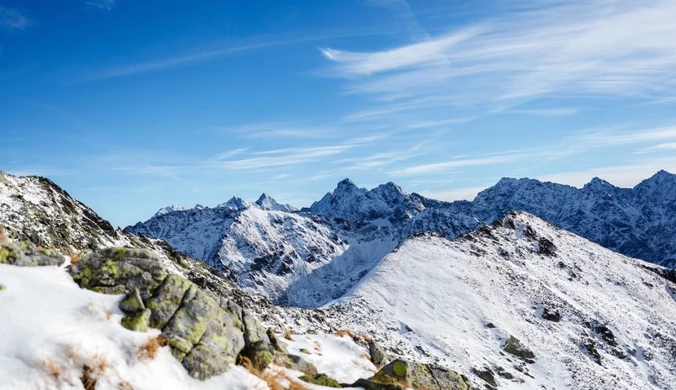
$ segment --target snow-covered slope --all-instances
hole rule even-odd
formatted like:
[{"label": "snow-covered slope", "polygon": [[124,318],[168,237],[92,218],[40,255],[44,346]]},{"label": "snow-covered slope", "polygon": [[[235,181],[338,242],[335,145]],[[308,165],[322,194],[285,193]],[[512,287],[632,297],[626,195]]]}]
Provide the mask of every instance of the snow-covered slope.
[{"label": "snow-covered slope", "polygon": [[631,189],[616,187],[605,181],[596,178],[580,189],[558,184],[528,179],[503,179],[493,187],[481,192],[473,202],[473,212],[475,216],[490,221],[510,210],[526,211],[608,248],[626,255],[657,263],[676,258],[676,175],[664,171],[660,171]]},{"label": "snow-covered slope", "polygon": [[8,237],[19,240],[28,240],[46,248],[54,247],[67,253],[80,251],[86,249],[94,249],[114,245],[124,238],[124,234],[115,230],[109,222],[101,218],[91,209],[74,199],[66,192],[48,179],[40,177],[19,177],[0,172],[0,225]]},{"label": "snow-covered slope", "polygon": [[123,314],[118,308],[118,301],[123,297],[99,294],[80,288],[62,268],[52,267],[26,268],[0,264],[0,335],[0,390],[47,389],[146,389],[266,389],[267,385],[241,367],[233,365],[229,372],[204,382],[192,378],[172,355],[169,348],[160,348],[152,359],[144,355],[142,346],[160,333],[157,329],[145,333],[128,331],[119,324]]},{"label": "snow-covered slope", "polygon": [[[404,241],[394,252],[388,255],[356,286],[344,297],[323,309],[340,313],[347,328],[369,331],[391,348],[403,354],[417,354],[420,359],[438,361],[463,370],[466,374],[492,372],[500,388],[531,389],[676,389],[676,273],[654,265],[622,256],[525,213],[509,213],[506,217],[478,230],[452,240],[433,234],[421,234]],[[535,354],[520,358],[505,351],[505,344],[511,335]]]},{"label": "snow-covered slope", "polygon": [[397,244],[385,231],[368,234],[333,228],[327,219],[313,215],[279,210],[274,199],[264,195],[263,201],[253,204],[235,198],[215,208],[193,209],[165,214],[127,228],[129,232],[150,237],[161,237],[189,256],[200,259],[222,271],[242,288],[261,293],[280,303],[304,307],[315,307],[340,296]]}]

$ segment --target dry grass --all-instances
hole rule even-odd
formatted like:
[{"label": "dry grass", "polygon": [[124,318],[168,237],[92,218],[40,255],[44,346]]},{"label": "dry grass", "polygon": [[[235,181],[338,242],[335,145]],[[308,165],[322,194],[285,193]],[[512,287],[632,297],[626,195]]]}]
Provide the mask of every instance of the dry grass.
[{"label": "dry grass", "polygon": [[[308,389],[295,379],[290,378],[287,374],[280,370],[279,371],[268,369],[261,371],[255,368],[247,357],[240,357],[240,364],[247,369],[249,373],[256,376],[265,382],[268,386],[270,390],[306,390]],[[288,387],[283,386],[288,383]]]},{"label": "dry grass", "polygon": [[97,379],[95,375],[94,376],[93,371],[89,366],[85,365],[83,368],[82,374],[80,378],[81,381],[85,390],[94,390],[96,387]]},{"label": "dry grass", "polygon": [[126,381],[123,380],[119,382],[118,390],[133,390],[132,386]]},{"label": "dry grass", "polygon": [[77,263],[80,259],[79,254],[75,253],[70,253],[69,256],[71,260],[71,264],[73,264]]},{"label": "dry grass", "polygon": [[35,363],[35,367],[44,371],[51,376],[56,380],[60,379],[62,370],[60,366],[56,364],[53,360],[45,359],[41,359]]},{"label": "dry grass", "polygon": [[167,345],[167,339],[162,335],[158,335],[147,340],[139,349],[138,358],[141,360],[151,360],[155,358],[159,349],[162,347]]},{"label": "dry grass", "polygon": [[10,241],[9,237],[5,234],[4,228],[0,225],[0,242],[4,242],[6,243]]},{"label": "dry grass", "polygon": [[285,329],[284,332],[284,338],[288,340],[292,340],[292,334],[291,330],[287,329]]}]

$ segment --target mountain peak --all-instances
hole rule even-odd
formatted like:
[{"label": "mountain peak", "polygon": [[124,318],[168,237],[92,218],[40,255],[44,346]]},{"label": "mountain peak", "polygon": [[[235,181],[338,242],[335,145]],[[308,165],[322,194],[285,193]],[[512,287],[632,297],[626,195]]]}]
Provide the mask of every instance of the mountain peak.
[{"label": "mountain peak", "polygon": [[159,209],[155,214],[155,216],[165,215],[166,214],[177,211],[183,211],[186,209],[185,208],[177,204],[172,204],[174,205],[164,207]]},{"label": "mountain peak", "polygon": [[251,207],[251,203],[250,203],[239,197],[235,196],[234,195],[231,199],[224,203],[217,205],[217,207],[222,207],[229,208],[233,210],[242,210]]},{"label": "mountain peak", "polygon": [[615,189],[616,187],[610,183],[604,180],[597,177],[594,177],[589,183],[585,184],[583,188],[591,190],[595,190],[606,191]]},{"label": "mountain peak", "polygon": [[287,204],[279,204],[276,200],[265,193],[263,193],[254,204],[258,205],[262,210],[283,211],[292,211],[296,209]]}]

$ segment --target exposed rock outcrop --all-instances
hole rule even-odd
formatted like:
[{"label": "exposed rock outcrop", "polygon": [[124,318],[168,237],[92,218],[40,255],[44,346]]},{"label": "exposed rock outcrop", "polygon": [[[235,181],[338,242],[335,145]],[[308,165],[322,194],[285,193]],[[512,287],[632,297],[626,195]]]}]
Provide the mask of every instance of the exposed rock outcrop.
[{"label": "exposed rock outcrop", "polygon": [[125,315],[122,321],[123,326],[136,331],[144,331],[150,328],[160,329],[174,355],[183,365],[191,376],[202,380],[224,372],[242,356],[247,357],[257,369],[265,369],[280,352],[276,350],[263,326],[249,313],[233,301],[201,288],[193,282],[175,274],[171,274],[165,269],[157,255],[146,249],[110,248],[89,254],[70,267],[69,272],[81,287],[108,294],[127,294],[118,304]]}]

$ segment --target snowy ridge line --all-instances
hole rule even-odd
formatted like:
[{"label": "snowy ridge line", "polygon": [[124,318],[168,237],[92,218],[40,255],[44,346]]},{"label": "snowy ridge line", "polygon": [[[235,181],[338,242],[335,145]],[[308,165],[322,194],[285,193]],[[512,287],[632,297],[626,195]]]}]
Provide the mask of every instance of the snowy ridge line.
[{"label": "snowy ridge line", "polygon": [[[370,334],[394,354],[416,356],[418,360],[436,362],[493,379],[500,389],[542,388],[597,389],[676,389],[676,321],[676,286],[672,270],[617,254],[526,213],[509,213],[506,217],[475,231],[450,240],[437,234],[420,234],[407,239],[394,251],[382,260],[342,298],[323,307],[328,313],[341,313],[345,327]],[[535,356],[524,358],[506,352],[512,336]]]}]

